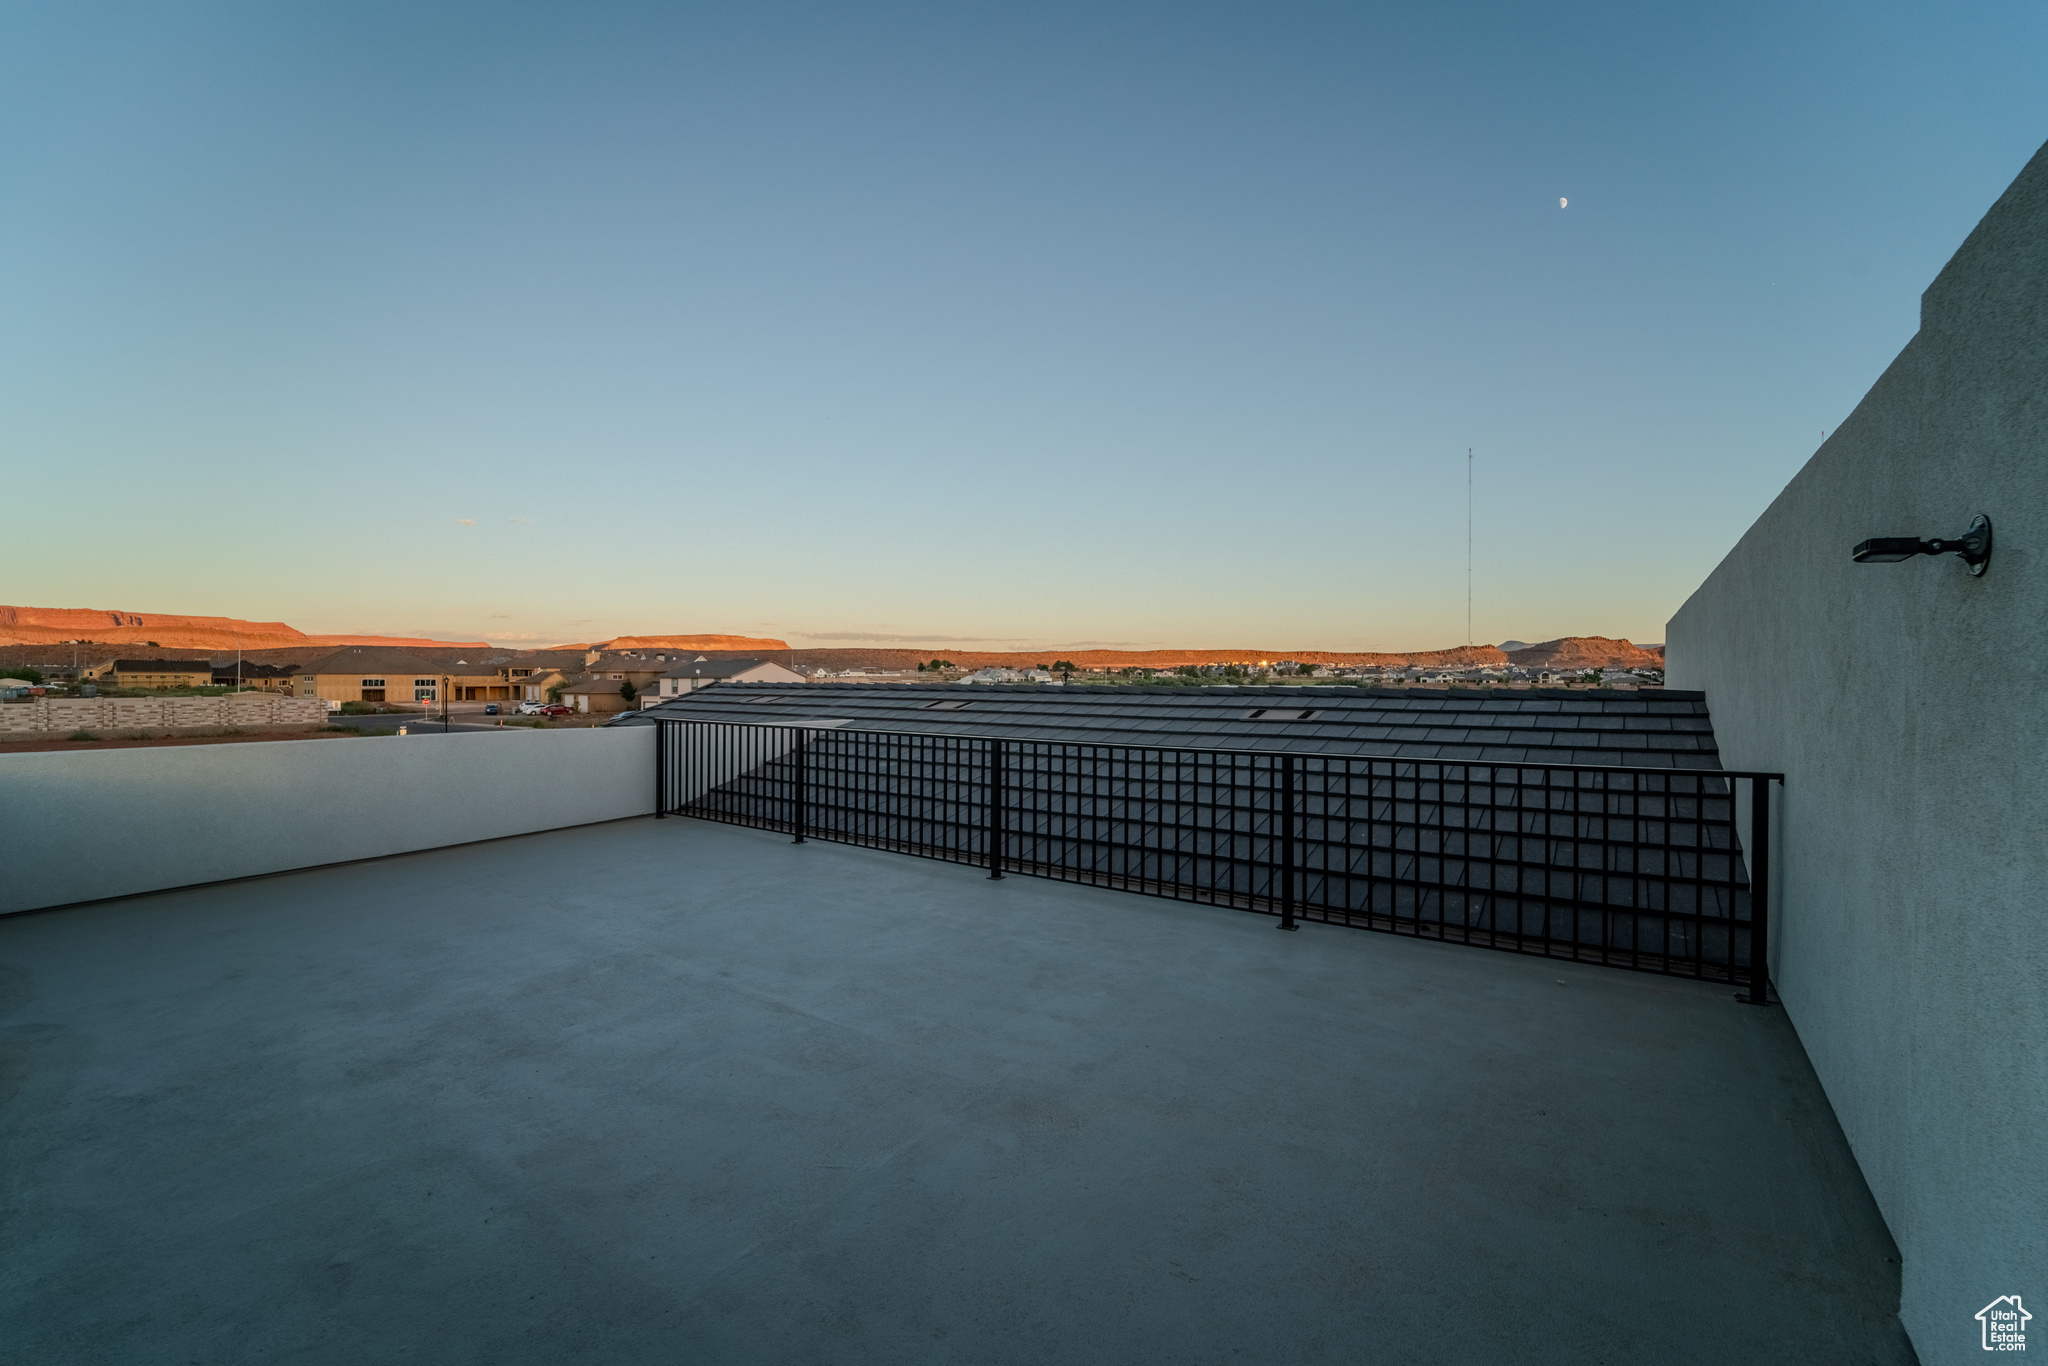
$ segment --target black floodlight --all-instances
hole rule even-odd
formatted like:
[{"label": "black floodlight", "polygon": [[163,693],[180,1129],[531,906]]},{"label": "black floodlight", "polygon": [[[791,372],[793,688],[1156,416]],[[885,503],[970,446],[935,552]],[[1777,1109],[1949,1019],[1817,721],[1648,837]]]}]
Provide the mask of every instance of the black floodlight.
[{"label": "black floodlight", "polygon": [[1992,527],[1989,518],[1979,514],[1962,537],[1953,539],[1901,537],[1881,537],[1868,539],[1854,546],[1851,557],[1855,563],[1885,563],[1902,561],[1917,555],[1955,554],[1963,560],[1972,576],[1982,576],[1986,571],[1992,550]]}]

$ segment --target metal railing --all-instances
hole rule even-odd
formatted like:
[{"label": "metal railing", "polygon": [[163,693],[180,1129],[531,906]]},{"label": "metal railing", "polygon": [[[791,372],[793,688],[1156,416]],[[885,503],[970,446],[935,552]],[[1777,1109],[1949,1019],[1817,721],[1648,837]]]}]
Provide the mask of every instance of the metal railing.
[{"label": "metal railing", "polygon": [[[1769,792],[1775,773],[1434,760],[1105,744],[657,719],[657,811],[785,832],[987,867],[991,879],[1014,872],[1273,914],[1285,930],[1307,920],[1735,984],[1763,1004],[1767,990]],[[1749,784],[1748,860],[1737,839],[1738,783]]]}]

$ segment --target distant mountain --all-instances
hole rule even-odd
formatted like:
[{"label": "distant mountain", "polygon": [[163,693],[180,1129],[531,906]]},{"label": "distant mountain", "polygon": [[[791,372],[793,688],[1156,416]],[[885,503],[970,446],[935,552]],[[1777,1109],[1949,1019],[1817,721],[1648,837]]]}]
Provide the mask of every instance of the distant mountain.
[{"label": "distant mountain", "polygon": [[238,619],[96,609],[66,609],[0,606],[0,645],[35,645],[81,640],[103,645],[153,645],[165,649],[250,651],[307,646],[350,645],[488,647],[484,642],[452,642],[367,635],[309,635],[281,622],[254,622]]},{"label": "distant mountain", "polygon": [[1501,642],[1497,648],[1504,652],[1512,652],[1530,648],[1529,643],[1515,640]]},{"label": "distant mountain", "polygon": [[1582,638],[1563,638],[1506,652],[1506,657],[1518,667],[1565,672],[1580,672],[1593,668],[1624,670],[1639,667],[1663,669],[1663,647],[1639,647],[1624,639],[1586,637]]}]

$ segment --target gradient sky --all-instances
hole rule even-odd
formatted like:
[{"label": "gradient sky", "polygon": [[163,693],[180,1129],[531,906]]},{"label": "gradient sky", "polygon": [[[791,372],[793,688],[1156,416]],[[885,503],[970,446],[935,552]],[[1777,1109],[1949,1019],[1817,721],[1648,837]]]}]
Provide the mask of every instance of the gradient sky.
[{"label": "gradient sky", "polygon": [[1915,331],[1919,293],[2048,133],[2048,5],[1960,4],[1465,5],[4,5],[0,26],[0,602],[275,618],[309,631],[374,631],[543,644],[630,632],[766,632],[797,643],[1431,648],[1466,641],[1465,450],[1476,450],[1475,638],[1663,637],[1663,624]]}]

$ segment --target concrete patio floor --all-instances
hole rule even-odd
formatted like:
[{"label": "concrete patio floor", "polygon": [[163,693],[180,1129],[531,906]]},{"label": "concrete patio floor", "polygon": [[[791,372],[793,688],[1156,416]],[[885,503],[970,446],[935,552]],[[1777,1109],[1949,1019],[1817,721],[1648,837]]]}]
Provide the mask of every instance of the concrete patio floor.
[{"label": "concrete patio floor", "polygon": [[1907,1362],[1892,1247],[1783,1012],[1738,1005],[1731,989],[1316,926],[1283,935],[1268,918],[1051,883],[679,819],[643,819],[0,920],[0,1357],[34,1363],[570,1363]]}]

